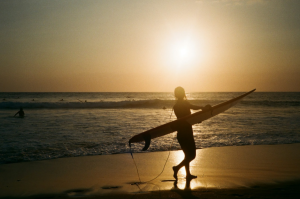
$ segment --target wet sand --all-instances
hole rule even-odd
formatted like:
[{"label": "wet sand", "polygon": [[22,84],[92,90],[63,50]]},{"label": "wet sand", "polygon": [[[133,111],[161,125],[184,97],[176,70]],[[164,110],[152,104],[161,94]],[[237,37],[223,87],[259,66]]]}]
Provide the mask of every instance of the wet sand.
[{"label": "wet sand", "polygon": [[[184,178],[185,174],[184,169],[179,170],[179,179],[176,183],[172,176],[172,167],[180,162],[183,157],[182,151],[172,151],[163,173],[157,178],[150,182],[142,184],[133,184],[140,181],[136,169],[130,154],[122,154],[55,159],[51,160],[0,165],[0,198],[68,198],[72,197],[93,198],[190,198],[300,198],[300,144],[291,144],[287,145],[234,146],[202,149],[197,150],[197,157],[191,164],[191,173],[199,177],[189,181]],[[156,177],[162,170],[169,152],[154,152],[152,153],[135,153],[134,157],[142,182],[148,181]]]}]

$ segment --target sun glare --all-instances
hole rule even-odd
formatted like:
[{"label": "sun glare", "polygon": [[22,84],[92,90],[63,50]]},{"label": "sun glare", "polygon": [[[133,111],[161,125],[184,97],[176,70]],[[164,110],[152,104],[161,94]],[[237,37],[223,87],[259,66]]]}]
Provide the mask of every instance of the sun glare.
[{"label": "sun glare", "polygon": [[190,38],[189,40],[176,41],[172,41],[169,45],[168,54],[166,61],[167,61],[169,66],[173,68],[177,68],[179,70],[184,68],[191,67],[195,66],[195,63],[197,63],[202,60],[203,53],[197,42],[193,42]]},{"label": "sun glare", "polygon": [[174,61],[178,63],[179,64],[184,64],[188,63],[192,61],[194,52],[192,48],[194,48],[193,47],[190,42],[179,42],[176,44],[174,44],[173,51],[173,57]]},{"label": "sun glare", "polygon": [[188,57],[188,53],[189,55],[188,49],[185,47],[181,47],[183,48],[179,49],[179,54],[181,59],[187,59]]}]

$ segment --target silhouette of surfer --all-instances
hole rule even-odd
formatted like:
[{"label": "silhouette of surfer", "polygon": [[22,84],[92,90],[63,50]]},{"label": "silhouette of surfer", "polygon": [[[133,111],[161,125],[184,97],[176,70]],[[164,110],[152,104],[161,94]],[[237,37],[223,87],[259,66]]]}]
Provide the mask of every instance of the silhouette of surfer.
[{"label": "silhouette of surfer", "polygon": [[[190,171],[190,163],[196,156],[196,148],[194,139],[192,126],[187,122],[186,121],[182,121],[178,126],[177,134],[177,138],[180,145],[185,155],[185,156],[182,162],[176,166],[173,167],[174,175],[173,175],[176,180],[177,180],[177,174],[180,169],[184,166],[185,166],[186,174],[186,178],[189,179],[197,178],[197,176],[191,174]],[[202,109],[206,108],[205,107],[193,105],[188,102],[186,98],[185,91],[182,87],[177,87],[174,92],[174,94],[177,100],[176,103],[173,108],[175,114],[178,119],[186,116],[191,115],[191,113],[190,109],[197,110]]]},{"label": "silhouette of surfer", "polygon": [[18,113],[19,115],[19,117],[24,117],[25,114],[22,107],[21,107],[19,111],[13,116],[15,117]]}]

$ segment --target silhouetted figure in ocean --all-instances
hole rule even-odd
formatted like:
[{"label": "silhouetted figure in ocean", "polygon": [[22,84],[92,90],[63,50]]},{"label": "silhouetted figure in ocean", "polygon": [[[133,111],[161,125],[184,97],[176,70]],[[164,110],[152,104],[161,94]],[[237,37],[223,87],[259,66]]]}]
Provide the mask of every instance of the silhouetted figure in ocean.
[{"label": "silhouetted figure in ocean", "polygon": [[22,107],[21,107],[19,111],[13,116],[15,117],[18,113],[19,115],[19,117],[24,117],[25,115],[25,114]]},{"label": "silhouetted figure in ocean", "polygon": [[[176,180],[177,180],[177,174],[180,168],[184,167],[185,165],[186,174],[186,178],[189,179],[197,178],[197,176],[192,175],[190,172],[190,163],[196,156],[196,148],[194,139],[192,126],[187,122],[183,121],[179,124],[177,132],[177,138],[180,145],[185,155],[185,157],[181,163],[176,166],[173,167],[174,175],[173,175]],[[174,94],[177,100],[176,103],[173,108],[175,114],[178,119],[186,116],[191,115],[191,113],[190,109],[196,110],[203,109],[205,108],[201,106],[192,105],[187,101],[184,89],[181,87],[177,87],[174,92]]]}]

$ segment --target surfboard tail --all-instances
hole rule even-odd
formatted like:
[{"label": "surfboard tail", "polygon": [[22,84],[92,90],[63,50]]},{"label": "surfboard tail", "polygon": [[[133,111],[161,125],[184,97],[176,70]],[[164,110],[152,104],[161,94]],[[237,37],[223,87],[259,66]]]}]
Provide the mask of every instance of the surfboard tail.
[{"label": "surfboard tail", "polygon": [[[143,149],[142,150],[142,151],[146,151],[149,147],[151,142],[151,134],[149,133],[144,133],[143,136],[142,136],[145,142],[145,145]],[[133,143],[134,137],[133,138],[129,140],[129,145],[131,148],[131,143]]]},{"label": "surfboard tail", "polygon": [[142,150],[142,151],[146,151],[149,147],[151,142],[151,135],[150,134],[146,134],[144,135],[143,136],[143,137],[145,141],[145,145],[143,149]]}]

